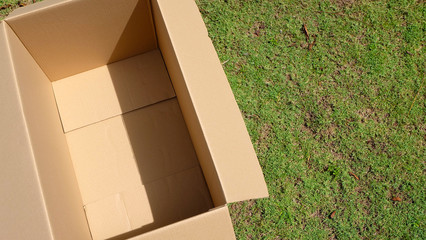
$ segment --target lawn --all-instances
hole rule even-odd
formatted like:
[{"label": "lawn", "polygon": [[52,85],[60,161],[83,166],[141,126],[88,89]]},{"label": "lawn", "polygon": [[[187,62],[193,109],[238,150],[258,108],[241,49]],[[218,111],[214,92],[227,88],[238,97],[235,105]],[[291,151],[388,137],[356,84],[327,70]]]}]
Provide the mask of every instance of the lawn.
[{"label": "lawn", "polygon": [[[426,54],[426,1],[402,0],[377,1],[333,0],[302,0],[298,1],[280,0],[196,0],[225,70],[255,147],[269,188],[271,198],[231,204],[230,208],[237,239],[426,239],[426,196],[425,192],[426,128],[426,88],[425,84]],[[16,0],[0,1],[0,20],[16,5]]]},{"label": "lawn", "polygon": [[0,0],[0,21],[4,18],[12,11],[17,8],[26,6],[26,5],[41,1],[43,0]]}]

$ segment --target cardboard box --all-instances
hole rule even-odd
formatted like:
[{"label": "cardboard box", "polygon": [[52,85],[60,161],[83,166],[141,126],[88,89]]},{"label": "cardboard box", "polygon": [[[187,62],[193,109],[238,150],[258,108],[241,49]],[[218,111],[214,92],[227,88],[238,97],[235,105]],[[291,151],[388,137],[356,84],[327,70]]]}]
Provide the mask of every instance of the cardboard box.
[{"label": "cardboard box", "polygon": [[0,193],[0,234],[2,239],[186,239],[235,239],[227,203],[268,196],[264,178],[238,107],[194,0],[47,0],[15,11],[0,24]]}]

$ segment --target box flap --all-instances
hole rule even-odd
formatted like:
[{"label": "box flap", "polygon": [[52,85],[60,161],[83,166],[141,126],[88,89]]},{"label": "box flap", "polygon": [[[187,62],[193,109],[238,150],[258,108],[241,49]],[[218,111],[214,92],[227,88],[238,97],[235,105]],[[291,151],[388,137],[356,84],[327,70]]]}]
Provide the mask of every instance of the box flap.
[{"label": "box flap", "polygon": [[0,122],[0,212],[0,234],[3,239],[52,239],[49,223],[39,181],[37,175],[36,168],[27,130],[25,123],[15,78],[12,64],[6,38],[4,22],[0,22]]},{"label": "box flap", "polygon": [[176,223],[153,231],[130,239],[132,240],[188,240],[232,240],[236,239],[235,236],[232,224],[227,206],[223,206],[210,210],[210,211]]},{"label": "box flap", "polygon": [[[205,159],[209,154],[222,188],[225,201],[229,203],[254,198],[268,197],[268,193],[262,172],[242,117],[220,62],[197,7],[193,0],[153,0],[153,12],[160,46],[185,118],[192,138],[197,140],[193,142],[200,159],[203,169],[207,165]],[[209,183],[209,187],[216,205],[222,201],[216,186],[212,186],[211,181],[212,177],[205,171],[206,178]]]},{"label": "box flap", "polygon": [[158,49],[146,53],[78,74],[56,81],[52,83],[56,99],[64,130],[66,132],[125,113],[135,110],[142,107],[174,97],[175,95],[172,85],[160,52]]}]

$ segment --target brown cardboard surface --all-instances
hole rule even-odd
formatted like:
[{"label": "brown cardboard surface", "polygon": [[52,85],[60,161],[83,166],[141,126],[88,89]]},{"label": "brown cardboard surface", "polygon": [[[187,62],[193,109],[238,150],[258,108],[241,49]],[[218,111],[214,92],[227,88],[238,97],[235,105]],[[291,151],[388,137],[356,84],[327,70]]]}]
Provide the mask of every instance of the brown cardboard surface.
[{"label": "brown cardboard surface", "polygon": [[204,178],[199,168],[197,158],[177,101],[173,98],[69,132],[66,134],[70,151],[86,211],[88,222],[94,239],[103,239],[113,237],[133,231],[127,234],[139,234],[206,211],[213,206]]},{"label": "brown cardboard surface", "polygon": [[184,77],[179,65],[178,60],[173,48],[170,37],[168,34],[162,14],[156,1],[153,1],[153,7],[152,7],[157,33],[159,40],[159,45],[162,51],[166,54],[164,59],[167,64],[167,68],[173,80],[175,89],[178,91],[179,96],[178,98],[181,104],[181,108],[190,133],[201,165],[213,200],[216,206],[224,205],[226,202],[225,196],[223,192],[220,180],[205,138],[203,134],[199,120],[195,113],[194,105],[192,104],[192,100],[187,88],[186,87]]},{"label": "brown cardboard surface", "polygon": [[175,96],[166,68],[159,50],[155,50],[142,54],[120,61],[62,79],[52,83],[63,126],[65,132],[78,128],[140,108]]},{"label": "brown cardboard surface", "polygon": [[[12,193],[0,200],[0,235],[8,239],[86,239],[97,238],[123,239],[147,232],[134,239],[235,239],[228,211],[225,205],[207,212],[213,205],[212,196],[216,207],[229,202],[268,196],[263,176],[233,95],[197,8],[193,0],[127,0],[60,0],[43,3],[11,15],[4,24],[0,23],[0,111],[5,117],[0,120],[0,157],[5,159],[0,170],[0,193]],[[8,41],[3,40],[3,29],[7,32]],[[209,192],[200,169],[200,165],[207,181]],[[62,127],[60,113],[64,123],[65,135]],[[167,66],[166,73],[161,53]],[[169,73],[173,86],[169,85]],[[10,219],[18,222],[4,222]],[[156,35],[152,16],[155,20]]]},{"label": "brown cardboard surface", "polygon": [[72,1],[65,1],[59,4],[52,1],[45,5],[53,4],[48,7],[44,6],[42,8],[5,19],[18,35],[23,43],[51,81],[57,80],[139,54],[156,48],[156,39],[150,11],[150,5],[148,0],[128,0],[124,1],[112,0],[76,0]]},{"label": "brown cardboard surface", "polygon": [[62,239],[90,239],[90,235],[82,206],[81,198],[71,160],[69,154],[65,137],[62,130],[61,124],[56,106],[51,84],[49,80],[10,28],[6,26],[11,54],[14,65],[15,74],[20,96],[20,100],[22,104],[22,109],[31,144],[39,179],[41,186],[51,228],[52,234],[55,238]]},{"label": "brown cardboard surface", "polygon": [[255,198],[267,197],[268,193],[261,169],[239,110],[217,55],[210,39],[195,2],[191,0],[174,1],[170,0],[153,0],[153,7],[155,22],[160,46],[185,119],[188,124],[188,128],[205,174],[215,205],[225,202],[232,202]]},{"label": "brown cardboard surface", "polygon": [[[130,222],[127,216],[127,211],[121,196],[120,194],[116,194],[101,200],[93,204],[85,206],[86,213],[88,221],[93,240],[97,240],[110,238],[110,237],[119,235],[123,233],[131,230]],[[139,204],[147,204],[142,202]]]},{"label": "brown cardboard surface", "polygon": [[123,239],[143,233],[207,211],[213,206],[203,176],[199,167],[197,167],[187,170],[178,173],[133,189],[127,190],[107,197],[98,201],[85,206],[87,216],[93,239]]},{"label": "brown cardboard surface", "polygon": [[52,239],[48,218],[40,184],[37,173],[35,169],[35,163],[24,118],[21,107],[20,98],[14,76],[13,66],[11,61],[4,27],[6,23],[0,22],[0,112],[2,116],[0,120],[0,211],[0,236],[10,239]]},{"label": "brown cardboard surface", "polygon": [[97,201],[107,196],[157,180],[184,170],[198,166],[197,157],[194,150],[176,99],[170,99],[141,109],[72,131],[66,134],[70,152],[83,200],[84,205]]},{"label": "brown cardboard surface", "polygon": [[229,214],[227,206],[223,206],[210,210],[210,211],[173,224],[150,232],[143,235],[137,236],[130,240],[199,240],[234,240],[235,238],[233,227]]}]

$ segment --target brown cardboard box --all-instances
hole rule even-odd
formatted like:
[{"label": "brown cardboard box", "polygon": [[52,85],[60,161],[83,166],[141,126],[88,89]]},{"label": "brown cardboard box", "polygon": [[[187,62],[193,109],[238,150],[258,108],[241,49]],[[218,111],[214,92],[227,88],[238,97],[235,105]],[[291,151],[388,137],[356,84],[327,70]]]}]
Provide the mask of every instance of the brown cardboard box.
[{"label": "brown cardboard box", "polygon": [[235,239],[226,203],[269,196],[262,173],[239,110],[194,0],[47,0],[15,11],[4,21],[0,23],[0,215],[0,234],[2,239],[195,239]]}]

